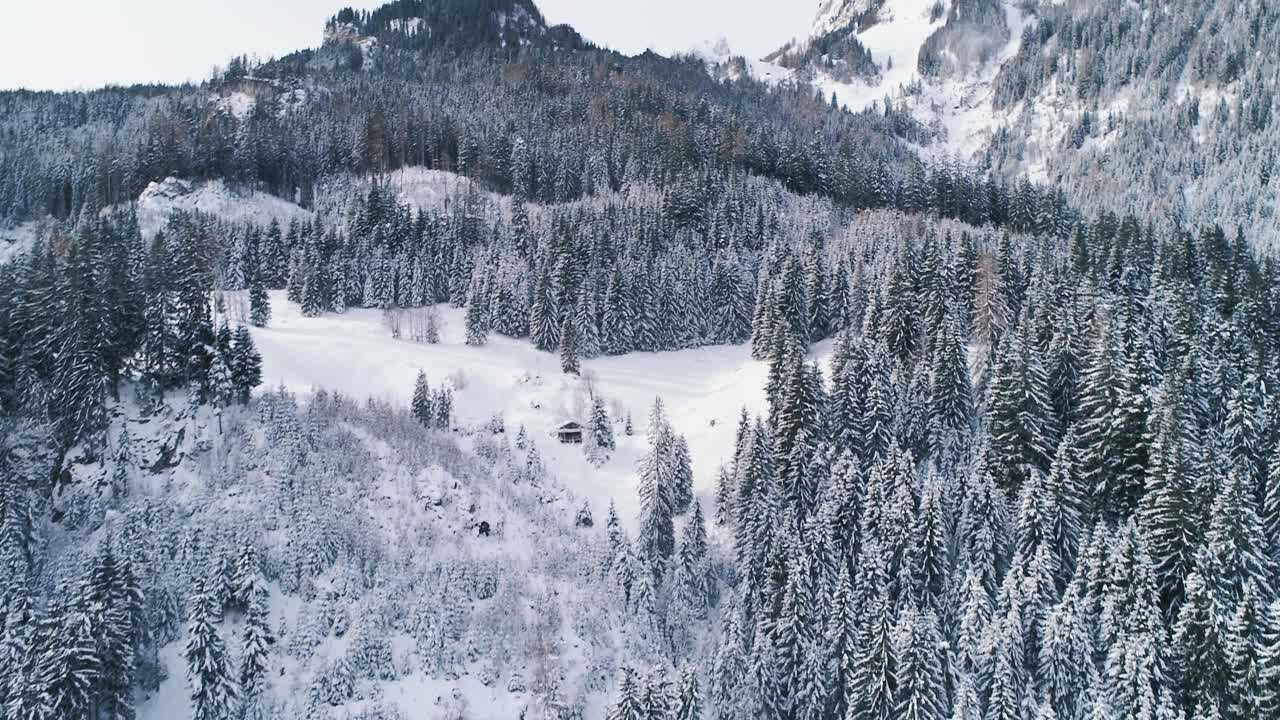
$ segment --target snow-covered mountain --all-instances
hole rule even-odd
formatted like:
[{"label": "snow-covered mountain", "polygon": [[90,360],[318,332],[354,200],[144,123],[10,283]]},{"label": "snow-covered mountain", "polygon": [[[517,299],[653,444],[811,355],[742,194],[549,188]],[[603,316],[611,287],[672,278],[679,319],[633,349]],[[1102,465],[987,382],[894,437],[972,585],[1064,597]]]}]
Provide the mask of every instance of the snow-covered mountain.
[{"label": "snow-covered mountain", "polygon": [[996,112],[992,89],[1000,68],[1017,54],[1024,30],[1032,20],[1016,2],[1001,0],[830,0],[821,5],[808,38],[792,40],[750,68],[758,79],[798,79],[812,84],[825,95],[851,111],[883,110],[888,103],[911,114],[927,128],[927,140],[914,148],[929,160],[952,156],[964,162],[979,163],[991,141],[1010,114]]},{"label": "snow-covered mountain", "polygon": [[[1173,2],[1154,10],[1147,4],[1115,0],[1038,1],[1034,0],[828,0],[821,5],[808,38],[792,40],[764,59],[757,77],[805,80],[853,112],[893,104],[896,110],[907,111],[931,131],[929,139],[917,148],[926,159],[953,157],[1010,178],[1026,176],[1037,182],[1061,184],[1072,203],[1087,213],[1103,210],[1139,213],[1176,224],[1228,215],[1239,219],[1260,243],[1271,245],[1277,237],[1274,116],[1280,47],[1277,17],[1260,3]],[[1187,28],[1211,28],[1213,32],[1187,32]]]},{"label": "snow-covered mountain", "polygon": [[370,12],[359,12],[346,8],[331,18],[325,26],[324,42],[327,49],[356,47],[360,51],[363,62],[369,62],[379,49],[387,47],[414,50],[541,46],[563,48],[580,48],[586,44],[571,27],[549,25],[533,0],[437,0],[425,3],[418,0],[397,0]]},{"label": "snow-covered mountain", "polygon": [[1248,245],[1275,236],[1277,21],[1265,5],[1117,0],[827,0],[808,34],[764,59],[745,60],[720,41],[678,58],[613,53],[547,24],[530,0],[399,0],[373,12],[338,11],[321,47],[261,63],[242,57],[204,84],[62,93],[0,92],[0,713],[21,720],[781,720],[1280,717],[1280,265]]}]

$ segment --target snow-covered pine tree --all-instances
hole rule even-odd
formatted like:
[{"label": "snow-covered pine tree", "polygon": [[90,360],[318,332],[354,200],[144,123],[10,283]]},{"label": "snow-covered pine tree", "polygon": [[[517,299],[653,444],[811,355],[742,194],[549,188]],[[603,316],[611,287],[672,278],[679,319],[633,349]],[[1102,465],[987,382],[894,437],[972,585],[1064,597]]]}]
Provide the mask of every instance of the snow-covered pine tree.
[{"label": "snow-covered pine tree", "polygon": [[115,452],[112,459],[113,463],[111,478],[109,484],[112,496],[118,498],[124,498],[129,494],[130,475],[134,461],[131,436],[126,425],[119,433]]},{"label": "snow-covered pine tree", "polygon": [[184,655],[187,665],[187,674],[194,720],[229,720],[233,714],[236,692],[227,648],[212,621],[214,597],[207,592],[204,581],[197,578],[188,602],[189,610]]},{"label": "snow-covered pine tree", "polygon": [[215,351],[212,356],[206,383],[209,401],[217,407],[225,407],[231,404],[237,396],[237,391],[232,371],[228,363],[229,358],[225,357],[223,353]]},{"label": "snow-covered pine tree", "polygon": [[238,402],[247,403],[252,390],[262,383],[262,359],[253,341],[249,329],[242,325],[235,330],[230,361],[230,368],[232,381]]},{"label": "snow-covered pine tree", "polygon": [[241,657],[239,673],[240,702],[238,720],[264,720],[268,717],[269,703],[269,663],[270,647],[275,641],[270,625],[268,606],[268,594],[265,589],[254,589],[242,630]]},{"label": "snow-covered pine tree", "polygon": [[631,668],[624,666],[621,670],[614,702],[606,716],[608,720],[644,720],[649,717],[643,703],[644,689],[638,684],[635,671]]},{"label": "snow-covered pine tree", "polygon": [[886,592],[881,592],[866,610],[864,625],[859,634],[858,645],[850,675],[848,709],[846,717],[858,720],[887,720],[894,716],[897,684],[892,635],[892,614]]},{"label": "snow-covered pine tree", "polygon": [[244,610],[248,609],[259,591],[264,589],[257,558],[257,546],[251,539],[246,538],[237,556],[232,570],[231,593],[229,600],[229,605]]},{"label": "snow-covered pine tree", "polygon": [[658,575],[675,550],[674,525],[675,508],[674,503],[676,472],[673,460],[674,437],[666,417],[661,399],[655,399],[650,418],[649,438],[650,449],[641,459],[639,464],[640,526],[638,541],[642,553],[654,563],[652,570]]},{"label": "snow-covered pine tree", "polygon": [[687,666],[681,671],[673,720],[701,720],[703,714],[702,697],[696,672],[694,668]]},{"label": "snow-covered pine tree", "polygon": [[411,403],[411,414],[422,425],[429,428],[434,426],[435,411],[432,392],[429,386],[425,371],[420,370],[416,378]]},{"label": "snow-covered pine tree", "polygon": [[594,394],[592,400],[592,409],[587,441],[585,451],[589,460],[598,467],[608,460],[610,454],[616,447],[611,420],[605,407],[604,400],[599,394]]},{"label": "snow-covered pine tree", "polygon": [[466,344],[470,346],[481,347],[487,344],[488,327],[480,300],[474,296],[469,299],[465,315]]},{"label": "snow-covered pine tree", "polygon": [[577,335],[577,326],[571,314],[568,314],[562,324],[559,336],[559,350],[562,371],[566,374],[578,375],[580,371],[579,353]]},{"label": "snow-covered pine tree", "polygon": [[685,435],[676,435],[673,439],[670,450],[672,455],[670,461],[673,467],[672,486],[672,504],[674,513],[681,516],[689,510],[694,501],[693,474],[691,457]]},{"label": "snow-covered pine tree", "polygon": [[894,638],[896,670],[896,689],[894,717],[906,720],[943,720],[948,717],[945,692],[946,681],[938,652],[942,644],[936,619],[931,611],[905,610],[899,619]]},{"label": "snow-covered pine tree", "polygon": [[19,698],[10,704],[10,713],[22,718],[24,704],[30,717],[73,718],[88,717],[95,706],[102,676],[101,663],[90,620],[86,613],[73,607],[55,608],[49,610],[50,623],[42,624],[45,635],[42,642],[34,643],[29,650],[40,652],[34,676],[25,680],[38,688],[38,697],[28,704],[28,699]]},{"label": "snow-covered pine tree", "polygon": [[271,315],[271,307],[262,276],[262,270],[254,275],[249,291],[250,311],[250,322],[256,327],[263,328],[269,324]]}]

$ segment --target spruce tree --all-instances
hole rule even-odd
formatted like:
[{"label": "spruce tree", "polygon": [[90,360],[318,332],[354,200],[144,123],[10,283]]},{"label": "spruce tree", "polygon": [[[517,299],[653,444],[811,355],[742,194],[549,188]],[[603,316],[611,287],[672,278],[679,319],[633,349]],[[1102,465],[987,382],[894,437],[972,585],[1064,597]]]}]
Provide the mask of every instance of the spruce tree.
[{"label": "spruce tree", "polygon": [[1230,680],[1225,701],[1225,717],[1237,720],[1244,720],[1258,716],[1261,699],[1264,693],[1263,680],[1265,654],[1264,647],[1265,614],[1266,610],[1256,586],[1252,581],[1247,581],[1243,595],[1227,624],[1226,632],[1227,636],[1226,649]]},{"label": "spruce tree", "polygon": [[[51,611],[51,617],[56,619],[57,625],[46,628],[50,634],[40,648],[39,665],[35,677],[27,680],[37,682],[42,692],[38,703],[43,712],[37,711],[33,717],[70,718],[88,717],[95,705],[102,676],[101,663],[89,617],[82,611],[68,607],[65,612]],[[11,703],[11,711],[16,707]]]},{"label": "spruce tree", "polygon": [[434,426],[435,411],[433,404],[433,396],[424,370],[420,370],[417,376],[411,402],[411,413],[416,420],[425,427],[430,428]]},{"label": "spruce tree", "polygon": [[250,321],[253,326],[263,328],[269,324],[271,313],[271,309],[269,300],[262,277],[262,271],[255,274],[249,289],[250,313]]},{"label": "spruce tree", "polygon": [[566,374],[578,375],[580,372],[576,325],[573,320],[572,316],[567,316],[563,322],[559,336],[559,348],[562,371]]},{"label": "spruce tree", "polygon": [[592,397],[592,408],[586,450],[589,460],[598,467],[608,460],[610,454],[616,447],[611,420],[605,407],[603,398],[597,394]]},{"label": "spruce tree", "polygon": [[470,346],[481,347],[487,344],[488,326],[485,320],[483,310],[479,299],[473,296],[468,303],[465,318],[466,344]]},{"label": "spruce tree", "polygon": [[672,461],[673,457],[674,438],[666,417],[661,400],[656,398],[651,414],[649,437],[650,449],[641,459],[639,469],[639,490],[641,506],[640,525],[638,541],[644,555],[654,563],[653,570],[658,572],[671,557],[674,550],[674,501],[676,470]]},{"label": "spruce tree", "polygon": [[859,634],[858,646],[851,674],[849,704],[846,717],[852,720],[887,720],[895,715],[895,702],[898,697],[897,667],[894,658],[892,634],[892,613],[887,592],[881,591],[866,610],[863,628]]},{"label": "spruce tree", "polygon": [[696,673],[692,667],[685,667],[681,672],[675,709],[673,720],[702,720],[702,698]]},{"label": "spruce tree", "polygon": [[237,400],[242,403],[248,402],[252,389],[262,383],[262,359],[246,326],[239,326],[233,336],[233,347],[230,359],[230,367],[232,382]]},{"label": "spruce tree", "polygon": [[270,647],[275,641],[271,630],[267,604],[268,596],[265,590],[255,589],[242,630],[241,659],[239,674],[241,700],[239,720],[263,720],[267,717],[269,684],[268,670]]},{"label": "spruce tree", "polygon": [[1174,629],[1173,646],[1182,679],[1182,691],[1189,707],[1204,707],[1223,698],[1230,682],[1227,650],[1224,633],[1226,622],[1212,588],[1196,569],[1186,577],[1185,598]]},{"label": "spruce tree", "polygon": [[694,502],[693,473],[690,454],[687,441],[684,435],[676,435],[673,440],[670,448],[671,456],[669,461],[672,465],[672,500],[673,512],[681,516],[688,511]]},{"label": "spruce tree", "polygon": [[1258,705],[1257,709],[1261,717],[1277,717],[1280,712],[1280,600],[1273,600],[1266,614],[1266,621],[1262,636],[1262,645],[1259,656],[1260,675],[1259,682],[1261,688],[1257,699]]},{"label": "spruce tree", "polygon": [[945,701],[945,680],[939,651],[941,646],[937,622],[931,611],[906,610],[899,620],[894,639],[896,670],[896,691],[894,717],[906,720],[942,720],[947,717]]},{"label": "spruce tree", "polygon": [[615,700],[606,716],[608,720],[644,720],[647,716],[642,703],[642,696],[643,690],[638,686],[635,672],[632,668],[624,666],[621,671],[621,675]]},{"label": "spruce tree", "polygon": [[184,657],[187,663],[187,677],[195,720],[228,720],[231,716],[236,696],[229,656],[227,650],[212,621],[213,596],[207,592],[204,581],[197,580],[189,600],[189,610]]}]

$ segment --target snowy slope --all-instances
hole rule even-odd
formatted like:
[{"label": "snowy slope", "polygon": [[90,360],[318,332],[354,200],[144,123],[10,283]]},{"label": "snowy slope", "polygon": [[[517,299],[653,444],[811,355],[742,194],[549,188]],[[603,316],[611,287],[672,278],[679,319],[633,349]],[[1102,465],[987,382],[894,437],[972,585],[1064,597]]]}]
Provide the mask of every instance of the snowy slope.
[{"label": "snowy slope", "polygon": [[[877,83],[839,83],[819,73],[814,83],[823,90],[825,95],[835,94],[839,103],[856,112],[883,100],[887,96],[898,96],[918,75],[916,70],[919,50],[929,35],[941,26],[941,20],[930,22],[930,10],[936,0],[892,0],[880,10],[878,22],[858,34],[859,41],[871,52],[873,60],[881,71]],[[839,22],[844,15],[819,16],[815,29],[815,35]]]},{"label": "snowy slope", "polygon": [[[753,414],[765,410],[764,388],[768,366],[751,359],[747,346],[720,346],[675,352],[634,354],[583,360],[583,379],[561,374],[558,357],[537,351],[526,341],[491,335],[487,347],[477,348],[464,345],[463,310],[440,306],[446,325],[440,345],[428,345],[393,339],[382,325],[380,311],[358,309],[339,315],[307,318],[279,292],[272,293],[271,327],[254,330],[254,339],[264,358],[264,386],[283,385],[303,393],[321,385],[360,398],[371,396],[407,405],[418,369],[425,369],[433,388],[454,377],[463,379],[455,395],[456,422],[462,430],[481,427],[495,413],[503,413],[509,434],[524,424],[555,475],[575,494],[590,500],[596,517],[603,517],[610,499],[616,499],[623,522],[633,523],[638,510],[635,464],[646,448],[645,433],[648,414],[655,397],[662,397],[675,430],[687,437],[693,459],[696,489],[705,496],[711,494],[718,465],[730,459],[739,412],[744,405]],[[559,445],[550,433],[561,418],[581,416],[588,379],[609,402],[620,447],[611,460],[598,470],[585,461],[581,447]],[[632,414],[636,436],[623,436],[619,408]]]},{"label": "snowy slope", "polygon": [[29,251],[33,244],[37,235],[42,231],[42,221],[30,221],[11,228],[0,228],[0,264],[4,264],[19,258]]},{"label": "snowy slope", "polygon": [[[360,448],[341,450],[361,471],[329,486],[326,504],[342,502],[357,488],[360,501],[350,507],[352,524],[375,534],[389,556],[413,556],[429,545],[418,569],[449,559],[513,571],[504,581],[515,584],[504,599],[469,598],[477,625],[499,613],[545,613],[549,601],[565,619],[594,618],[598,605],[580,603],[583,594],[597,589],[579,587],[578,566],[592,564],[602,528],[580,529],[570,524],[580,501],[568,493],[549,493],[528,485],[513,485],[509,478],[480,465],[471,456],[449,451],[455,440],[410,433],[441,452],[431,455],[405,451],[405,439],[392,433],[381,435],[366,426],[371,414],[335,422],[339,433],[354,436]],[[415,655],[415,641],[404,629],[412,627],[417,603],[396,604],[396,593],[414,585],[413,572],[384,579],[396,588],[379,587],[350,600],[351,632],[321,632],[315,648],[300,652],[292,639],[327,611],[324,601],[270,582],[270,624],[279,640],[269,658],[271,697],[299,712],[318,673],[348,654],[363,626],[358,613],[396,612],[394,635],[388,638],[398,672],[393,679],[364,680],[355,695],[330,717],[348,717],[373,708],[395,708],[397,718],[431,720],[448,717],[504,718],[534,702],[530,681],[538,659],[516,652],[499,666],[503,671],[484,680],[491,657],[470,658],[459,676],[426,670]],[[139,472],[128,495],[138,501],[173,509],[184,526],[211,527],[223,522],[261,543],[265,557],[288,558],[295,528],[273,527],[258,517],[262,507],[274,507],[277,478],[270,457],[247,448],[263,430],[258,412],[231,406],[217,422],[207,406],[193,416],[173,408],[145,418],[127,402],[116,417],[132,433],[137,468],[149,468],[160,442],[173,442],[180,460],[170,472]],[[167,720],[192,716],[183,634],[160,648],[158,660],[166,673],[157,690],[137,699],[140,720]],[[594,667],[587,656],[617,648],[621,643],[613,636],[582,638],[573,622],[564,622],[558,644],[567,687],[580,687],[580,676]],[[243,617],[238,611],[229,611],[217,630],[228,647],[237,652]],[[217,463],[229,452],[243,459],[230,486],[219,485]],[[313,579],[319,596],[345,580],[340,566]],[[521,652],[527,626],[507,617],[508,641]],[[479,518],[495,522],[495,535],[481,540],[473,529]],[[81,488],[91,488],[96,465],[77,466]],[[585,700],[592,717],[600,716],[605,696],[600,691]],[[330,384],[353,393],[379,386],[379,382]],[[294,320],[278,296],[274,308],[288,328]],[[314,323],[338,335],[351,328],[320,319]],[[531,594],[510,602],[522,587]],[[354,359],[330,354],[328,359],[344,362]],[[333,380],[328,374],[312,372],[318,379]]]},{"label": "snowy slope", "polygon": [[286,224],[293,219],[308,220],[313,214],[295,204],[274,196],[256,191],[235,191],[221,180],[193,181],[170,177],[160,182],[152,182],[139,196],[136,206],[140,229],[145,237],[152,236],[163,227],[170,213],[177,211],[197,211],[213,215],[227,221],[267,223],[274,219]]},{"label": "snowy slope", "polygon": [[[940,79],[922,78],[917,69],[920,50],[928,38],[945,24],[946,13],[931,19],[936,0],[889,0],[875,13],[876,21],[857,33],[857,38],[870,53],[880,71],[877,78],[840,82],[818,67],[804,68],[814,86],[853,112],[882,106],[886,98],[909,109],[912,114],[935,132],[935,141],[920,151],[928,158],[952,155],[968,162],[982,150],[995,130],[1016,120],[1022,112],[1021,105],[998,113],[992,109],[991,86],[1001,66],[1018,52],[1024,27],[1031,19],[1011,0],[1004,3],[1010,41],[987,63],[963,73],[950,74]],[[846,27],[877,5],[870,0],[829,0],[820,7],[810,38],[815,38]],[[777,83],[796,77],[796,72],[771,63],[750,60],[749,70],[756,78]],[[715,52],[716,45],[694,51],[707,62],[713,73],[722,72],[728,51]]]}]

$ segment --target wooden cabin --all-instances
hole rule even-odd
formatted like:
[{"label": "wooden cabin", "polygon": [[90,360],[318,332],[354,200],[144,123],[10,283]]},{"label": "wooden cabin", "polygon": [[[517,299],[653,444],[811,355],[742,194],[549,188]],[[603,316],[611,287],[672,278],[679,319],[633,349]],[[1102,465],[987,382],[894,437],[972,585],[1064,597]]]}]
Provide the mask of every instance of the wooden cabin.
[{"label": "wooden cabin", "polygon": [[556,430],[556,436],[559,441],[564,444],[581,444],[584,440],[584,429],[582,425],[575,421],[569,421],[560,425]]}]

